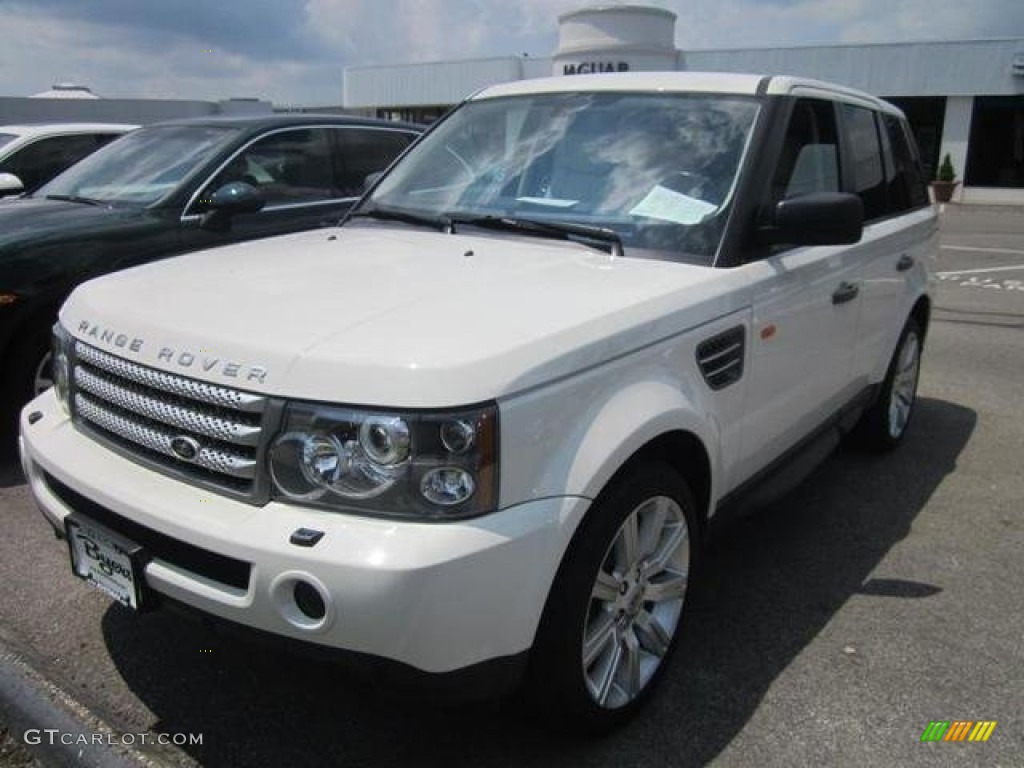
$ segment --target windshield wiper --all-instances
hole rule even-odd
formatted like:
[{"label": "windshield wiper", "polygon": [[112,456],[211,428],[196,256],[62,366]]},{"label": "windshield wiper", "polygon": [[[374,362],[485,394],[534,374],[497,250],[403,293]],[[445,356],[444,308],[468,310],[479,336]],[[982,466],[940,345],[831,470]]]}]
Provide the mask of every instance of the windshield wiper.
[{"label": "windshield wiper", "polygon": [[91,198],[74,195],[49,194],[45,196],[45,199],[72,202],[86,204],[96,206],[106,207],[107,203],[103,201]]},{"label": "windshield wiper", "polygon": [[410,211],[395,209],[373,207],[352,212],[346,219],[365,218],[388,221],[397,221],[419,226],[424,226],[446,232],[450,229],[450,223],[446,217],[438,217],[415,213]]},{"label": "windshield wiper", "polygon": [[[568,240],[610,251],[612,256],[622,256],[624,252],[621,236],[614,230],[610,228],[557,220],[543,220],[505,216],[488,215],[474,216],[454,214],[448,214],[441,219],[447,222],[449,231],[455,233],[455,225],[466,225],[497,230],[511,231],[564,240]],[[609,247],[599,246],[587,241],[595,240]]]}]

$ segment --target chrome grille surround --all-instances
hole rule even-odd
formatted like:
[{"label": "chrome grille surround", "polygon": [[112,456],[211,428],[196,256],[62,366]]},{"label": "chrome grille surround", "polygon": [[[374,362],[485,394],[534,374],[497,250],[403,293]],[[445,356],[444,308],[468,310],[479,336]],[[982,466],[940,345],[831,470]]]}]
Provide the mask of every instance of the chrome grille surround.
[{"label": "chrome grille surround", "polygon": [[[259,470],[265,454],[264,435],[273,433],[268,424],[280,410],[271,399],[261,395],[212,384],[150,368],[115,356],[76,340],[72,346],[71,403],[76,426],[130,459],[196,485],[207,487],[252,503],[263,503],[269,497]],[[182,451],[182,444],[194,449]]]}]

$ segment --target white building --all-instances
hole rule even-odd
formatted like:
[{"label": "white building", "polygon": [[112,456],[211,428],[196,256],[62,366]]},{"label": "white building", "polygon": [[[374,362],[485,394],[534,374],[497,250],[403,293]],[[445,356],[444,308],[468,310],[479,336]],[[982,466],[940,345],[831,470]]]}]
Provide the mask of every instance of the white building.
[{"label": "white building", "polygon": [[567,76],[583,72],[682,70],[785,74],[817,78],[858,88],[893,101],[906,112],[920,144],[926,169],[931,174],[948,152],[961,183],[954,200],[982,203],[1024,203],[1024,38],[956,41],[726,50],[678,50],[675,45],[675,13],[644,6],[615,5],[582,9],[559,16],[559,46],[550,58],[506,57],[456,61],[347,68],[344,73],[343,106],[347,111],[430,122],[470,93],[494,83],[554,75]]}]

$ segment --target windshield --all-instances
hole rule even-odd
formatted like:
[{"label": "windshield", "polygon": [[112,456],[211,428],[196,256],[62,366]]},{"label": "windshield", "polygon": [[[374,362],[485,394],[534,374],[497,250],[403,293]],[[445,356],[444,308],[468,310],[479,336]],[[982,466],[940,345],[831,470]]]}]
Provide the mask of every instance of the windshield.
[{"label": "windshield", "polygon": [[2,147],[17,138],[19,138],[14,134],[0,133],[0,147]]},{"label": "windshield", "polygon": [[216,149],[231,139],[238,129],[226,126],[174,125],[143,128],[125,135],[90,155],[55,178],[34,193],[34,197],[61,197],[82,198],[107,203],[150,204],[170,193],[188,174],[207,160]]},{"label": "windshield", "polygon": [[759,108],[755,99],[720,95],[653,93],[556,93],[471,101],[460,107],[407,155],[364,202],[360,211],[415,216],[440,222],[507,219],[564,223],[603,228],[617,234],[626,255],[711,264],[717,251],[739,168]]}]

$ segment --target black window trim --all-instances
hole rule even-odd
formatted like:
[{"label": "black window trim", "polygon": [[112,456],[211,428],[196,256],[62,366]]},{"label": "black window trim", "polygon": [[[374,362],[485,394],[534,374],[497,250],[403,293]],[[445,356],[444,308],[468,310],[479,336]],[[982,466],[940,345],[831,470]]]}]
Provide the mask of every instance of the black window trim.
[{"label": "black window trim", "polygon": [[[843,102],[843,104],[868,110],[872,113],[878,147],[883,170],[883,182],[887,168],[879,132],[884,129],[882,115],[886,113],[891,114],[905,125],[906,120],[901,114],[882,109],[877,106],[868,106],[859,102]],[[931,206],[930,201],[918,206],[895,212],[891,211],[888,189],[886,184],[885,205],[886,211],[883,215],[864,220],[864,229],[896,218],[927,209]],[[852,155],[852,149],[848,133],[847,123],[842,109],[837,110],[839,122],[841,153],[848,157]],[[857,194],[851,163],[841,163],[840,171],[843,182],[843,191],[852,194]],[[843,172],[845,168],[849,168],[849,174]],[[916,143],[911,143],[910,147],[916,147]],[[915,154],[919,151],[914,149]]]}]

